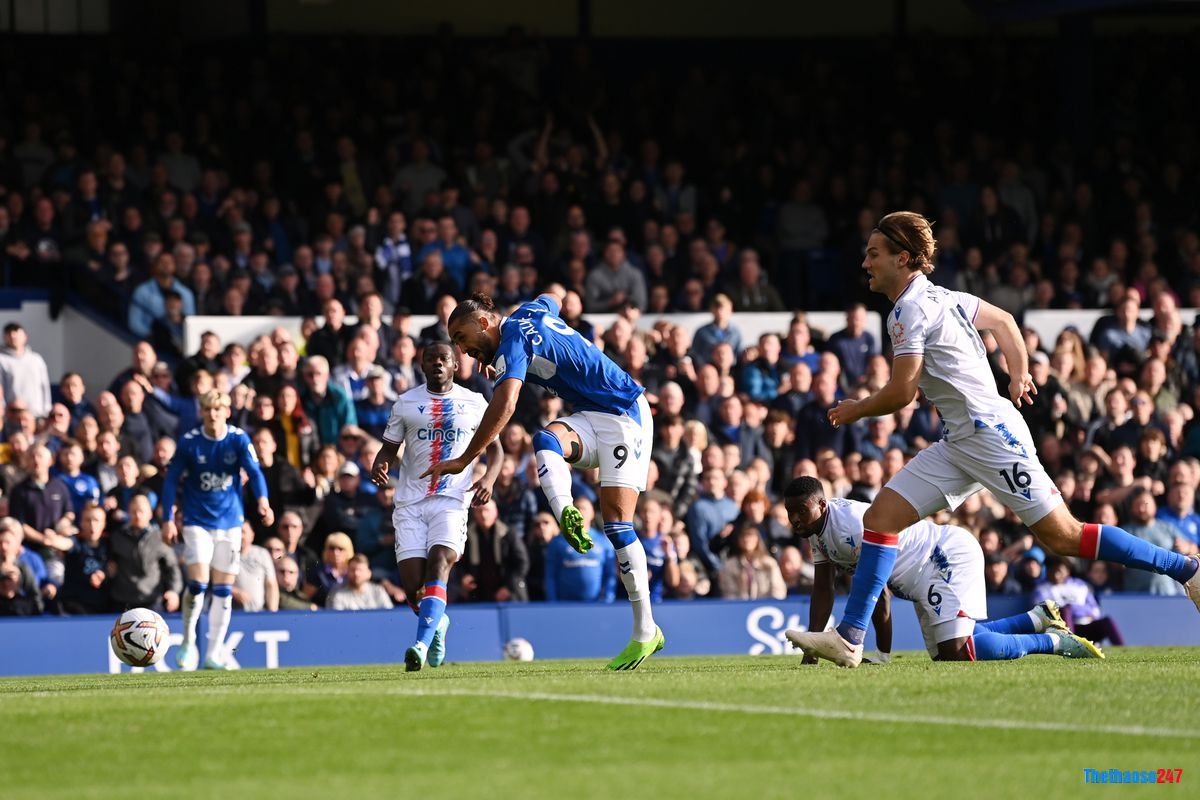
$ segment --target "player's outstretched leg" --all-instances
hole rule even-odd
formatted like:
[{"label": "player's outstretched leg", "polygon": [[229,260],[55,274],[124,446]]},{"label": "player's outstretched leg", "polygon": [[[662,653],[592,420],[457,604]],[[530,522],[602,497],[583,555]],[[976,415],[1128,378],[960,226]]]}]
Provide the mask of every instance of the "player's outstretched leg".
[{"label": "player's outstretched leg", "polygon": [[208,637],[204,668],[222,670],[229,669],[224,651],[225,638],[229,627],[232,609],[232,584],[233,576],[215,574],[212,586],[212,597],[208,614]]},{"label": "player's outstretched leg", "polygon": [[178,669],[185,671],[194,671],[199,666],[199,650],[197,644],[198,624],[208,587],[207,580],[195,580],[189,579],[184,591],[181,605],[183,628],[183,640],[175,651],[175,662]]},{"label": "player's outstretched leg", "polygon": [[1105,659],[1102,651],[1092,642],[1068,631],[1054,628],[1045,633],[1027,634],[1009,634],[997,633],[978,626],[973,639],[976,660],[982,661],[1018,659],[1031,654],[1059,655],[1068,658],[1092,658]]},{"label": "player's outstretched leg", "polygon": [[566,540],[577,552],[585,553],[594,546],[584,527],[582,515],[574,505],[571,490],[571,468],[565,459],[562,443],[551,430],[543,429],[536,432],[532,438],[540,485]]},{"label": "player's outstretched leg", "polygon": [[1068,627],[1056,603],[1052,600],[1047,600],[1040,603],[1028,612],[1004,618],[977,622],[976,628],[1000,634],[1039,634],[1051,629],[1066,631]]},{"label": "player's outstretched leg", "polygon": [[[650,598],[648,571],[645,552],[631,522],[606,522],[603,529],[615,549],[620,577],[630,599],[633,615],[633,631],[630,642],[606,667],[611,670],[634,670],[647,658],[665,647],[665,637],[653,620]],[[632,510],[637,494],[633,489],[601,487],[602,504],[612,512],[619,502],[627,500]],[[630,497],[617,500],[612,496],[614,492],[628,492]]]},{"label": "player's outstretched leg", "polygon": [[1182,584],[1188,596],[1200,611],[1200,557],[1183,555],[1150,543],[1114,526],[1077,522],[1062,505],[1031,527],[1037,537],[1058,554],[1119,563],[1125,566],[1166,575]]}]

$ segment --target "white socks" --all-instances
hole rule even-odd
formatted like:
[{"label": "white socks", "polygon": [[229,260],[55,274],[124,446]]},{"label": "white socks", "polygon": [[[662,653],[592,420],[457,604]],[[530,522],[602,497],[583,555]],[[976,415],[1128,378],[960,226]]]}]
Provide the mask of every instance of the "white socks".
[{"label": "white socks", "polygon": [[206,653],[207,659],[223,663],[224,659],[224,640],[229,627],[232,607],[231,585],[214,585],[208,616],[208,645]]},{"label": "white socks", "polygon": [[656,626],[652,615],[646,555],[640,539],[616,551],[617,559],[621,580],[629,597],[633,612],[633,639],[639,641],[650,641],[654,636]]},{"label": "white socks", "polygon": [[[200,616],[202,612],[207,590],[207,584],[200,584],[193,586],[193,581],[184,587],[182,600],[183,638],[185,644],[194,644],[197,638],[197,628]],[[193,588],[198,588],[199,592],[194,592]]]},{"label": "white socks", "polygon": [[535,452],[535,457],[538,467],[538,476],[542,491],[546,497],[556,521],[560,521],[564,508],[573,503],[571,473],[571,468],[561,454],[549,449],[540,449]]}]

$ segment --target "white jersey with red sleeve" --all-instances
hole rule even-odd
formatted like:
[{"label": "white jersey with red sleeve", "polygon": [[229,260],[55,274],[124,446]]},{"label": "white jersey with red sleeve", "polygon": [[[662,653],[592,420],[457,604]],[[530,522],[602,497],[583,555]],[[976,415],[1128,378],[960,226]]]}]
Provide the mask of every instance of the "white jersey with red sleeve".
[{"label": "white jersey with red sleeve", "polygon": [[400,507],[410,505],[429,497],[437,496],[454,498],[466,504],[470,502],[473,464],[456,475],[445,474],[438,480],[419,478],[430,466],[459,456],[466,448],[480,424],[488,403],[481,395],[456,384],[445,394],[433,393],[424,384],[405,392],[395,401],[383,437],[385,441],[405,446],[400,461],[400,475],[395,497],[395,506]]},{"label": "white jersey with red sleeve", "polygon": [[971,435],[976,427],[1012,424],[1021,417],[1011,402],[1000,395],[979,333],[974,324],[981,302],[978,297],[935,285],[923,274],[918,274],[898,297],[886,321],[895,357],[923,355],[924,361],[919,380],[919,387],[936,407],[942,419],[947,440],[952,440]]}]

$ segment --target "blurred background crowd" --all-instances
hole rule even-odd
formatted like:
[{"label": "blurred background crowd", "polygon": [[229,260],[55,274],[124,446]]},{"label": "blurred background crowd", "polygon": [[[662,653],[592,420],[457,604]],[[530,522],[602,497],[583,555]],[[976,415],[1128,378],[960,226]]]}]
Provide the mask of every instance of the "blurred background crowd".
[{"label": "blurred background crowd", "polygon": [[[198,424],[194,396],[213,385],[234,395],[234,421],[253,435],[280,519],[273,530],[250,523],[236,598],[243,608],[377,607],[403,601],[392,561],[391,494],[365,479],[393,399],[420,381],[421,344],[446,337],[444,321],[460,298],[479,290],[512,307],[554,282],[568,290],[562,316],[644,385],[656,415],[654,466],[637,514],[657,593],[665,598],[778,597],[806,591],[812,576],[809,545],[791,535],[779,493],[793,475],[819,475],[830,494],[869,501],[906,460],[941,434],[936,411],[920,400],[898,414],[835,430],[824,419],[832,403],[877,389],[889,379],[888,345],[868,331],[867,310],[888,311],[887,299],[868,293],[859,265],[866,236],[883,213],[907,207],[933,218],[939,245],[933,281],[981,296],[1021,318],[1030,309],[1105,309],[1100,322],[1044,340],[1027,331],[1038,400],[1025,412],[1043,460],[1076,514],[1190,553],[1199,543],[1200,427],[1196,420],[1200,336],[1179,312],[1200,305],[1199,171],[1189,39],[1132,39],[1098,53],[1091,68],[1098,99],[1086,132],[1064,135],[1062,97],[1042,87],[1063,56],[1055,39],[944,40],[931,47],[738,45],[688,48],[658,41],[603,45],[545,41],[516,26],[498,40],[462,40],[447,27],[396,52],[381,38],[334,38],[188,43],[147,51],[114,43],[16,44],[0,54],[0,274],[6,287],[51,287],[53,306],[81,301],[129,331],[131,364],[106,386],[85,386],[78,375],[49,375],[21,328],[6,327],[0,369],[5,405],[0,480],[8,515],[0,522],[0,611],[75,613],[178,602],[179,564],[154,531],[163,473],[181,433]],[[537,488],[529,434],[564,412],[561,400],[527,385],[515,422],[502,435],[506,461],[492,502],[473,511],[467,551],[452,577],[451,601],[615,600],[621,590],[597,520],[596,549],[581,557],[564,544]],[[990,593],[1025,594],[1070,584],[1099,596],[1111,591],[1176,592],[1174,582],[1101,564],[1049,560],[1024,527],[983,492],[949,516],[980,538]],[[206,333],[197,352],[185,347],[182,320],[192,315],[303,317],[298,337],[285,326],[248,342]],[[743,337],[742,313],[793,311],[774,333]],[[844,310],[844,325],[820,330],[805,315],[809,310]],[[463,355],[459,382],[487,395],[491,388]],[[577,473],[576,496],[587,513],[595,476]],[[673,312],[704,312],[712,321],[694,328]],[[1003,358],[988,341],[997,380],[1005,385]],[[617,314],[603,327],[588,320],[594,313]]]}]

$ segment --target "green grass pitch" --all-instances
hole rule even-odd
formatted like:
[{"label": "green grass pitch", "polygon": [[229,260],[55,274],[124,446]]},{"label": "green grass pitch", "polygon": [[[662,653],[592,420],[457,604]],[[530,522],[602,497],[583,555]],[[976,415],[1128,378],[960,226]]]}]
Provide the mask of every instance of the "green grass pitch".
[{"label": "green grass pitch", "polygon": [[[1028,798],[1089,796],[1093,792],[1152,792],[1194,796],[1200,779],[1200,651],[1194,648],[1132,648],[1114,651],[1105,663],[1034,656],[1012,663],[936,664],[915,653],[854,671],[807,667],[790,657],[653,658],[635,673],[608,673],[598,661],[456,664],[405,675],[402,666],[0,679],[0,798],[377,798],[690,798]],[[1182,783],[1173,786],[1105,787],[1084,784],[1083,768],[1136,770],[1183,769]]]}]

